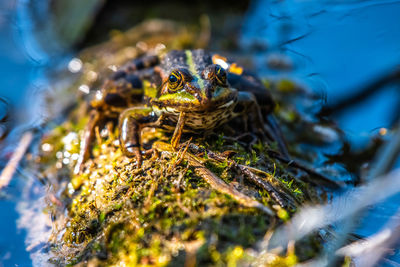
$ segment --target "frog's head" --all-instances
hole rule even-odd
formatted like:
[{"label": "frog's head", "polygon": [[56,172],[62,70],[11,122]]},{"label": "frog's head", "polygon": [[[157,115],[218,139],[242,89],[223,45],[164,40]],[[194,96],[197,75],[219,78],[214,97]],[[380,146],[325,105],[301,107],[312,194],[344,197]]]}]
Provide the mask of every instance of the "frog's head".
[{"label": "frog's head", "polygon": [[193,70],[185,68],[178,68],[171,71],[161,86],[160,95],[156,102],[160,105],[173,107],[177,110],[182,111],[188,111],[192,110],[199,111],[211,109],[224,105],[236,99],[237,95],[237,89],[231,88],[227,80],[227,71],[219,65],[215,64],[210,64],[198,73]]}]

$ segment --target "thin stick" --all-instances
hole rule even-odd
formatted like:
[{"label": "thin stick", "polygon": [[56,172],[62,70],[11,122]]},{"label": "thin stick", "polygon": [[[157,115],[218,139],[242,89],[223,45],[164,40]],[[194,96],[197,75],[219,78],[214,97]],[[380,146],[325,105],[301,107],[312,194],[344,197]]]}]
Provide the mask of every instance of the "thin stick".
[{"label": "thin stick", "polygon": [[273,200],[278,203],[281,207],[285,208],[289,207],[287,203],[276,189],[268,182],[262,179],[258,176],[249,170],[246,166],[237,164],[236,162],[232,161],[235,167],[236,168],[240,170],[246,177],[246,178],[265,190],[266,190]]},{"label": "thin stick", "polygon": [[194,156],[189,153],[185,155],[186,160],[190,163],[188,164],[194,167],[194,171],[206,181],[213,189],[230,196],[243,206],[259,209],[272,216],[274,216],[274,212],[266,206],[246,195],[242,193],[237,190],[232,186],[226,183],[207,168]]},{"label": "thin stick", "polygon": [[33,135],[34,136],[32,131],[27,131],[29,132],[24,133],[20,140],[20,141],[16,149],[11,158],[4,169],[3,170],[0,176],[0,190],[3,188],[8,186],[21,160],[33,139]]}]

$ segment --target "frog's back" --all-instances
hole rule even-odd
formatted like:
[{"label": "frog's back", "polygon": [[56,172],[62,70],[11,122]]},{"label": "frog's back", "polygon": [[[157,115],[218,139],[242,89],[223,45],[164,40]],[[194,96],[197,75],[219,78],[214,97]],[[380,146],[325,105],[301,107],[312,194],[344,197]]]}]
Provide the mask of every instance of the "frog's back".
[{"label": "frog's back", "polygon": [[201,73],[207,66],[212,64],[212,57],[210,53],[202,49],[196,50],[173,50],[168,53],[162,60],[160,66],[164,73],[169,73],[175,69],[179,69],[180,68],[184,69],[188,69],[195,72],[194,74],[200,75]]}]

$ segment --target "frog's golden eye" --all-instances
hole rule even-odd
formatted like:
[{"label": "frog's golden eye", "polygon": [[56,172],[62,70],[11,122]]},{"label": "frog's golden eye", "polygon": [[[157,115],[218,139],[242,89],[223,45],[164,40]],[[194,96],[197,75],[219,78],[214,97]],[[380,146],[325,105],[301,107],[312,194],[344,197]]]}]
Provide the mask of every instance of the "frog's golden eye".
[{"label": "frog's golden eye", "polygon": [[209,80],[214,84],[222,86],[227,86],[227,72],[224,68],[217,64],[213,64],[213,65],[208,66],[203,72],[202,74],[203,78]]},{"label": "frog's golden eye", "polygon": [[227,73],[225,69],[220,66],[221,65],[216,64],[215,67],[215,71],[214,69],[215,74],[216,82],[221,85],[226,85],[227,77]]},{"label": "frog's golden eye", "polygon": [[183,86],[183,77],[181,73],[177,70],[173,70],[175,71],[172,71],[168,78],[168,90],[172,92],[174,92],[182,88]]}]

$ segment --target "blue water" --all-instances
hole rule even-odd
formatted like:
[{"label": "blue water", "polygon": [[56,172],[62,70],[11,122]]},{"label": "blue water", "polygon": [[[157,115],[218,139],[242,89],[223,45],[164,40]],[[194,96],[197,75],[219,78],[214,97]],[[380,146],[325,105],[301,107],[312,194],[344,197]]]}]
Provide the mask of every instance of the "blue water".
[{"label": "blue water", "polygon": [[[18,26],[15,19],[16,3],[13,1],[0,1],[0,74],[0,96],[7,99],[13,108],[18,110],[23,108],[20,100],[33,79],[32,74],[37,64],[31,60],[19,42],[15,42],[18,40]],[[25,239],[26,233],[22,230],[17,229],[16,222],[19,217],[16,208],[20,190],[18,183],[12,182],[5,192],[0,194],[0,266],[30,266],[31,262],[29,254],[26,250]],[[4,117],[4,109],[0,109],[0,116]],[[5,159],[0,159],[2,165]]]},{"label": "blue water", "polygon": [[[283,54],[292,59],[294,66],[293,70],[285,74],[300,81],[311,90],[324,96],[327,104],[334,103],[384,74],[400,66],[400,1],[298,1],[294,0],[278,1],[259,0],[254,1],[249,11],[242,35],[242,46],[251,48],[251,42],[255,40],[268,43],[270,49],[266,53],[265,57],[272,52]],[[345,110],[334,117],[340,128],[344,130],[347,138],[352,144],[353,149],[362,148],[377,133],[377,129],[384,127],[390,127],[400,101],[400,84],[386,87],[369,98]],[[357,234],[366,237],[380,230],[398,210],[400,201],[400,193],[381,203],[369,208],[360,224],[356,230]],[[258,69],[270,75],[276,73],[265,68],[265,60],[260,59]],[[400,253],[398,249],[389,259],[400,263]]]},{"label": "blue water", "polygon": [[[253,2],[253,7],[250,11],[248,20],[244,27],[243,37],[244,43],[252,39],[248,36],[253,36],[268,43],[271,50],[288,55],[295,62],[295,68],[289,75],[305,83],[315,91],[326,94],[327,104],[332,103],[346,96],[350,91],[354,90],[386,72],[391,70],[400,64],[400,5],[398,1],[278,1],[259,0]],[[390,113],[397,102],[398,90],[389,89],[365,103],[337,118],[342,129],[351,134],[358,135],[366,134],[378,127],[388,126],[391,117]]]},{"label": "blue water", "polygon": [[8,99],[11,104],[15,105],[19,108],[21,97],[32,80],[31,74],[37,64],[30,59],[21,43],[18,42],[19,38],[19,28],[16,22],[15,11],[16,13],[16,3],[13,1],[8,0],[0,2],[0,72],[2,73],[0,81],[0,96]]},{"label": "blue water", "polygon": [[0,266],[30,266],[30,260],[29,255],[24,247],[26,247],[24,242],[25,238],[25,232],[17,229],[16,222],[19,216],[15,209],[16,205],[15,200],[7,200],[1,199],[0,204],[0,211],[2,215],[0,222],[1,231],[0,240]]},{"label": "blue water", "polygon": [[[326,1],[321,0],[297,1],[293,0],[279,1],[258,0],[253,1],[243,23],[241,44],[246,50],[255,41],[268,44],[269,49],[265,54],[258,52],[258,68],[262,74],[292,77],[325,98],[327,103],[333,103],[377,77],[390,70],[400,63],[400,1],[379,0],[371,1]],[[21,101],[26,90],[33,90],[35,84],[46,57],[35,41],[28,20],[22,19],[24,14],[16,0],[1,0],[0,5],[0,78],[0,96],[8,99],[9,103],[18,110],[24,110],[25,102]],[[399,102],[399,88],[391,85],[365,101],[341,113],[335,117],[340,127],[346,132],[346,136],[352,143],[354,148],[359,148],[365,145],[380,127],[389,127],[393,116],[394,108]],[[20,181],[15,181],[0,196],[0,266],[31,266],[31,261],[25,249],[26,232],[17,229],[16,222],[19,215],[16,210],[20,190],[18,185]],[[400,202],[400,194],[368,210],[368,215],[358,228],[357,233],[368,236],[379,230],[396,211]],[[266,69],[265,58],[270,53],[286,54],[293,62],[294,66],[293,70],[279,73]],[[391,259],[400,262],[398,254]],[[19,1],[20,5],[30,1]]]}]

